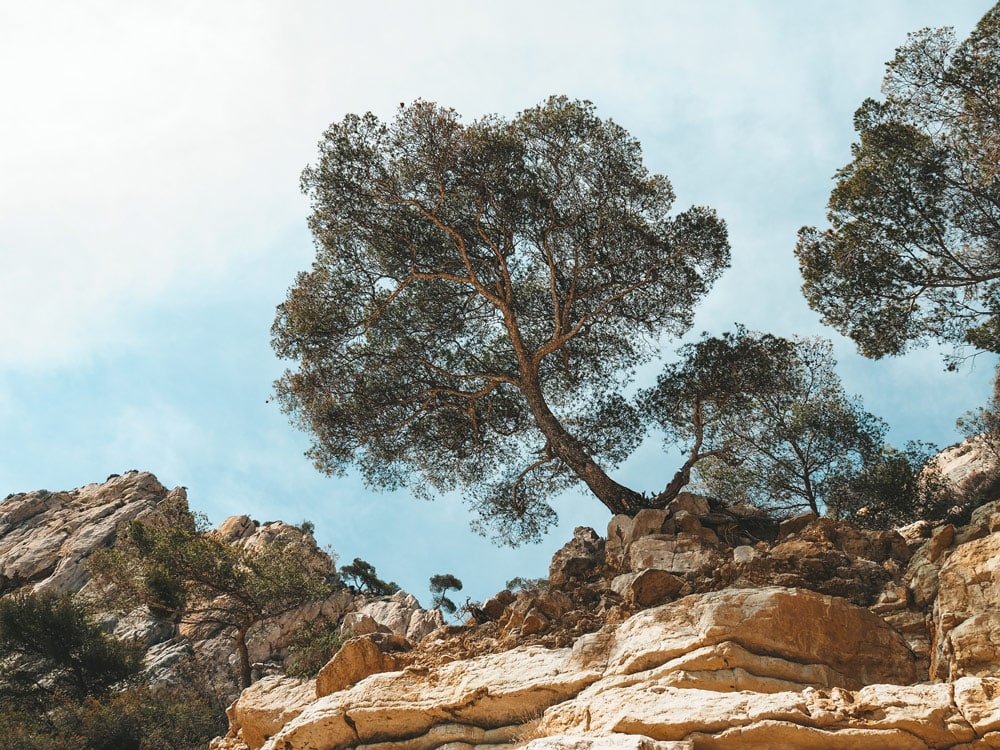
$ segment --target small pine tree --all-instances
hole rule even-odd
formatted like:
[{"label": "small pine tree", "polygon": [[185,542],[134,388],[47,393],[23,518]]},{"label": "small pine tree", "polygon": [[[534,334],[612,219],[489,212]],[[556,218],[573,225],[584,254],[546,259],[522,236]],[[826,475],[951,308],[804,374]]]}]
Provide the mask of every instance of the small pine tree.
[{"label": "small pine tree", "polygon": [[348,583],[349,587],[357,593],[367,593],[376,596],[387,596],[399,591],[400,587],[393,581],[384,581],[378,577],[374,566],[360,558],[354,558],[353,564],[342,566],[339,571],[340,577]]},{"label": "small pine tree", "polygon": [[433,601],[435,608],[449,614],[454,614],[457,608],[456,604],[445,594],[449,590],[460,591],[463,587],[463,583],[458,578],[451,574],[438,574],[430,577],[430,589],[433,595]]}]

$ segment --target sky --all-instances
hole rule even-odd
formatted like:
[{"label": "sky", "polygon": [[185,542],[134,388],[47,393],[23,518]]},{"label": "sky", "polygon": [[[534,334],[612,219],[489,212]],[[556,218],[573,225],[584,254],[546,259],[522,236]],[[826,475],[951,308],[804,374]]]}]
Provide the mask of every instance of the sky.
[{"label": "sky", "polygon": [[[552,554],[583,524],[604,533],[609,515],[597,501],[580,490],[555,499],[561,522],[539,545],[499,549],[469,530],[469,515],[458,495],[427,502],[403,493],[372,493],[355,474],[332,478],[319,474],[303,454],[310,443],[269,400],[273,382],[285,368],[269,347],[275,308],[314,253],[298,182],[326,126],[352,112],[391,117],[400,103],[422,98],[455,108],[468,121],[493,112],[509,118],[557,93],[588,100],[640,140],[648,169],[671,178],[679,208],[710,205],[728,222],[733,265],[699,308],[693,332],[730,330],[737,321],[757,331],[831,337],[845,388],[891,424],[894,444],[917,438],[946,446],[959,440],[954,418],[987,401],[995,362],[981,357],[958,373],[945,373],[939,351],[926,348],[892,360],[868,362],[806,307],[793,251],[798,227],[822,224],[835,170],[849,161],[853,112],[867,96],[878,96],[884,65],[911,30],[951,25],[964,38],[991,4],[983,0],[732,0],[625,2],[510,0],[505,3],[279,0],[0,2],[0,86],[5,114],[0,142],[0,493],[72,489],[130,469],[152,470],[166,486],[187,486],[190,506],[216,523],[231,515],[315,524],[316,538],[347,562],[358,556],[428,604],[428,577],[447,571],[466,582],[457,601],[485,599],[515,576],[545,577]],[[661,490],[678,467],[677,456],[652,437],[617,471],[615,477],[638,490]],[[657,367],[643,367],[639,380],[654,380]]]}]

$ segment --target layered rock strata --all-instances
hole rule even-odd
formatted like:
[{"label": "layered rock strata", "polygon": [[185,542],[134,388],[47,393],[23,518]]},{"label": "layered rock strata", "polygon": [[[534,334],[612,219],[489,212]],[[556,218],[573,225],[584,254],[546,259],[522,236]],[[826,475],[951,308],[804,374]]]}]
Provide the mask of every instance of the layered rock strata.
[{"label": "layered rock strata", "polygon": [[[332,750],[345,748],[418,750],[524,746],[533,750],[802,748],[986,750],[1000,745],[1000,512],[1000,502],[978,508],[968,526],[912,529],[905,534],[865,532],[825,519],[803,516],[750,539],[739,523],[689,496],[680,507],[612,519],[606,539],[584,528],[553,558],[552,589],[500,594],[481,608],[488,622],[438,630],[405,652],[350,641],[330,666],[337,681],[290,681],[277,676],[251,687],[230,710],[231,734],[214,742],[215,749]],[[280,703],[283,711],[262,717],[260,707]],[[294,688],[295,697],[284,704],[279,696]]]}]

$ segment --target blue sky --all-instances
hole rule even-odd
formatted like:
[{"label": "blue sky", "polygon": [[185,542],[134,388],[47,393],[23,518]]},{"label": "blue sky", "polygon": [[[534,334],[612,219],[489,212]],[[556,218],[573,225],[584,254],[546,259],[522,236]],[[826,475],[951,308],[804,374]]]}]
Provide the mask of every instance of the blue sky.
[{"label": "blue sky", "polygon": [[[649,170],[669,175],[682,208],[695,204],[714,206],[729,224],[734,264],[699,311],[694,330],[720,332],[738,321],[754,329],[833,337],[845,386],[893,426],[892,440],[925,439],[944,445],[957,441],[953,419],[987,399],[994,362],[983,359],[958,374],[944,373],[937,351],[922,350],[892,361],[868,362],[820,322],[803,301],[792,251],[798,226],[822,223],[833,172],[849,159],[852,113],[865,97],[878,95],[884,63],[914,29],[951,24],[964,37],[991,3],[935,0],[714,0],[703,2],[368,2],[65,2],[0,4],[0,79],[5,114],[0,163],[0,493],[70,489],[133,468],[154,471],[165,484],[188,486],[190,504],[216,521],[241,512],[260,520],[314,521],[318,538],[347,561],[358,555],[425,601],[429,576],[448,571],[463,579],[472,599],[487,597],[514,576],[545,576],[550,555],[582,524],[604,531],[608,516],[602,505],[580,491],[556,501],[562,522],[540,546],[499,550],[468,530],[468,515],[457,496],[428,503],[403,494],[371,494],[356,477],[324,478],[302,455],[309,443],[267,399],[282,366],[270,352],[269,333],[275,307],[313,254],[298,178],[326,126],[351,111],[391,116],[398,104],[421,98],[453,107],[469,119],[494,111],[509,116],[556,93],[587,99],[641,140]],[[637,490],[661,490],[678,466],[657,440],[648,440],[616,475]]]}]

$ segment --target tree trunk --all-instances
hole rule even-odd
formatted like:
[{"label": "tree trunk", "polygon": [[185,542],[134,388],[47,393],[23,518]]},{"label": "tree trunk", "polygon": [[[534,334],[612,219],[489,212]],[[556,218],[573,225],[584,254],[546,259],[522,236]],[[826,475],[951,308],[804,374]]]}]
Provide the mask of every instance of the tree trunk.
[{"label": "tree trunk", "polygon": [[236,640],[240,662],[240,681],[241,689],[246,689],[252,684],[252,674],[247,641],[247,633],[249,629],[249,625],[237,627]]},{"label": "tree trunk", "polygon": [[711,451],[704,454],[700,451],[704,440],[703,413],[703,405],[699,398],[694,405],[693,425],[695,430],[695,440],[689,455],[687,459],[679,471],[677,471],[671,481],[664,490],[653,498],[650,503],[651,507],[663,508],[679,494],[680,490],[689,483],[692,468],[701,460],[716,453]]},{"label": "tree trunk", "polygon": [[566,463],[600,501],[614,514],[634,515],[649,504],[641,494],[616,482],[597,464],[581,442],[567,431],[548,406],[536,376],[527,376],[522,379],[521,388],[537,425],[552,446],[557,456]]}]

